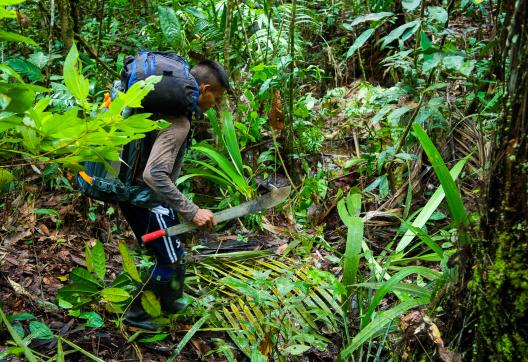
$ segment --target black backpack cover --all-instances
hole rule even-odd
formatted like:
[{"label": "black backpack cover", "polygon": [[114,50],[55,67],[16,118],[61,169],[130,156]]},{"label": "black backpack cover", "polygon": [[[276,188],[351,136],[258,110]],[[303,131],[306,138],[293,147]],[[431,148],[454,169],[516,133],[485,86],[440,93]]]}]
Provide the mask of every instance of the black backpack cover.
[{"label": "black backpack cover", "polygon": [[143,112],[160,113],[180,116],[181,115],[188,116],[196,110],[199,93],[198,84],[190,72],[189,64],[177,54],[171,52],[149,51],[141,51],[138,55],[125,58],[124,62],[124,66],[121,73],[121,82],[127,89],[136,82],[147,78],[152,75],[161,75],[162,79],[148,95],[142,100]]}]

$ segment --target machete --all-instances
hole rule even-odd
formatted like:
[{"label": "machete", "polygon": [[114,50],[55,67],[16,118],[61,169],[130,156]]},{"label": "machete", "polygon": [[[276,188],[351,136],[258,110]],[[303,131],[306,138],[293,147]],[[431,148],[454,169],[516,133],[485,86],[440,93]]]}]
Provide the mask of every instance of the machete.
[{"label": "machete", "polygon": [[[253,213],[272,208],[281,203],[289,194],[291,190],[291,186],[286,186],[274,190],[255,199],[227,209],[214,213],[214,217],[217,223],[219,223],[241,217]],[[164,236],[172,236],[182,234],[199,228],[194,223],[190,222],[186,222],[165,229],[161,229],[144,235],[140,238],[146,243]]]}]

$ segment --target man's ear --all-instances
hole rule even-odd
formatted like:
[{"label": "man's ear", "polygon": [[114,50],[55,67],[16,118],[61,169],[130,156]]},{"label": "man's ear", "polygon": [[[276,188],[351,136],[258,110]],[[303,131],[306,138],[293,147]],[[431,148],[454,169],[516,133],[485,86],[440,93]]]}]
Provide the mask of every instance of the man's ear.
[{"label": "man's ear", "polygon": [[210,87],[210,84],[200,84],[199,87],[199,93],[202,94],[206,92]]}]

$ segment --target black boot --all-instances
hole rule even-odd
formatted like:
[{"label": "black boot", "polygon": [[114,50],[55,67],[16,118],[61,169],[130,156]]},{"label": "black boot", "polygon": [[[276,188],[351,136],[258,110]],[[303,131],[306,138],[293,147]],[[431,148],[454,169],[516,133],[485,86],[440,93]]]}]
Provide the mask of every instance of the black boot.
[{"label": "black boot", "polygon": [[[160,326],[150,321],[151,317],[143,308],[141,304],[141,294],[137,294],[135,298],[127,312],[125,314],[123,322],[128,325],[148,330],[154,331],[159,330]],[[143,289],[144,291],[149,290],[154,291],[155,287],[150,279],[145,285]]]},{"label": "black boot", "polygon": [[162,309],[167,313],[174,314],[184,309],[186,305],[180,302],[179,299],[183,296],[185,273],[185,263],[175,265],[175,273],[169,282],[161,282],[155,281],[156,289],[155,293],[159,296]]}]

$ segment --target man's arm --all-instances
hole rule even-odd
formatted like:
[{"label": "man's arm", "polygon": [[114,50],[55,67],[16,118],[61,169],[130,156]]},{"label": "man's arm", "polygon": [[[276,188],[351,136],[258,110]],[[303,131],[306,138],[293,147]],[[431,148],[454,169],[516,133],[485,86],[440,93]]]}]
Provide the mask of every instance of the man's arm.
[{"label": "man's arm", "polygon": [[188,221],[192,221],[198,212],[199,208],[182,194],[177,188],[171,176],[175,170],[173,170],[178,153],[185,141],[190,127],[189,121],[184,117],[179,117],[171,122],[171,125],[166,129],[160,132],[155,141],[150,154],[147,164],[143,173],[143,180],[148,186],[161,196],[162,200],[179,213]]}]

